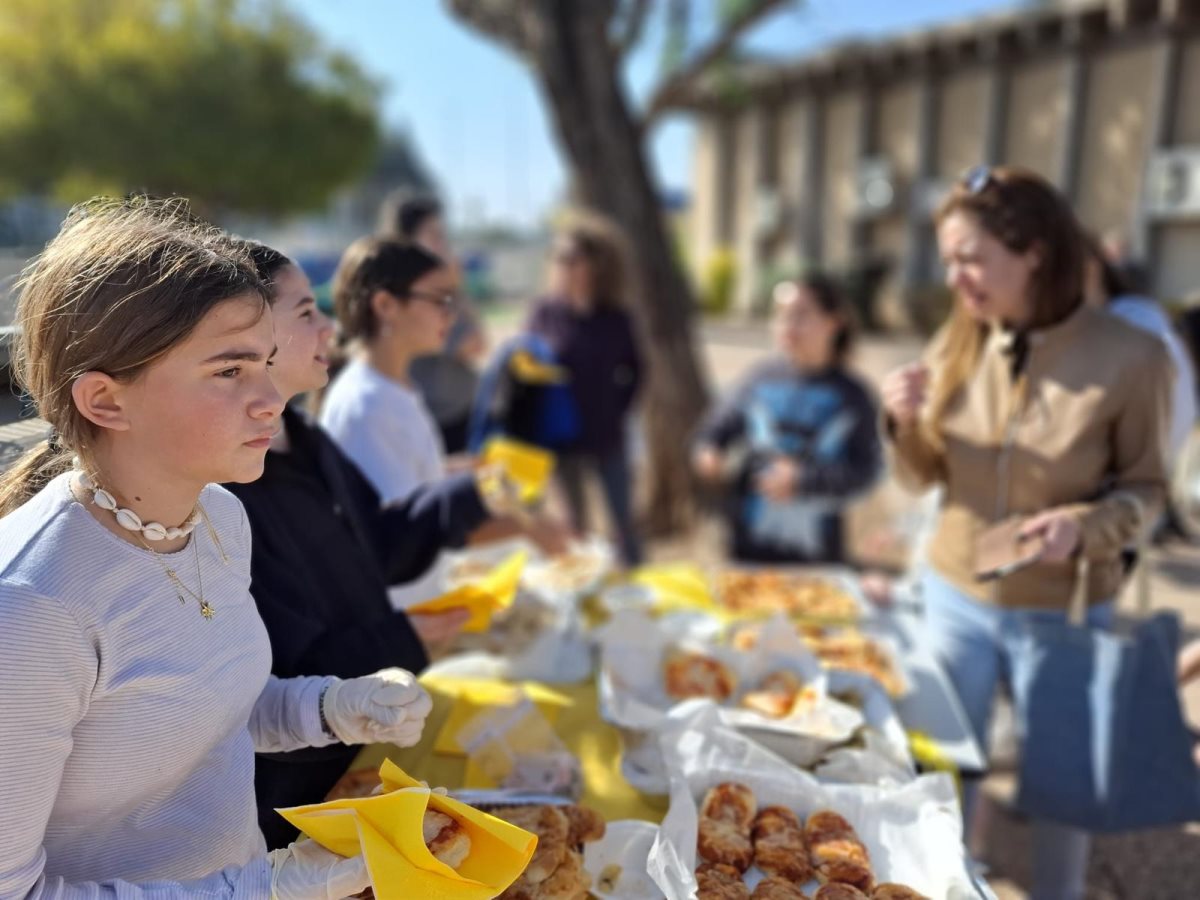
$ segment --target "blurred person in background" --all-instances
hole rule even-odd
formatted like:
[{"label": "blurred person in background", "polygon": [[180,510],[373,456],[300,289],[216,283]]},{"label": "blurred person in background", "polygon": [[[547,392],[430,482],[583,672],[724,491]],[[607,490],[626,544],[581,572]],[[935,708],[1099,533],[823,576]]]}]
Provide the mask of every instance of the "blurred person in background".
[{"label": "blurred person in background", "polygon": [[642,360],[630,314],[626,310],[625,262],[619,240],[608,224],[593,218],[579,218],[560,229],[555,238],[547,294],[535,301],[524,330],[544,341],[568,375],[570,391],[581,414],[579,433],[558,458],[557,473],[576,534],[586,534],[589,528],[586,495],[588,475],[597,476],[617,538],[618,548],[623,565],[634,567],[644,559],[632,509],[633,475],[628,448],[628,422],[642,379]]},{"label": "blurred person in background", "polygon": [[1120,269],[1112,263],[1098,242],[1089,237],[1085,281],[1085,298],[1089,305],[1099,309],[1104,309],[1132,325],[1157,337],[1167,349],[1175,368],[1167,449],[1169,470],[1173,468],[1195,423],[1197,408],[1195,371],[1190,354],[1161,304],[1153,298],[1135,292]]},{"label": "blurred person in background", "polygon": [[[956,302],[949,322],[935,338],[924,361],[891,373],[882,387],[887,429],[897,476],[911,488],[943,487],[939,518],[922,584],[927,633],[958,694],[980,746],[985,746],[997,686],[1003,679],[1016,690],[1018,710],[1027,702],[1020,693],[1037,647],[1037,623],[1063,622],[1077,589],[1085,595],[1089,627],[1111,628],[1115,595],[1125,576],[1121,553],[1153,519],[1166,494],[1165,449],[1173,371],[1162,341],[1084,303],[1085,240],[1068,203],[1040,176],[1018,169],[977,167],[955,185],[936,215],[938,246]],[[1033,900],[1080,900],[1091,842],[1088,832],[1046,821],[1033,821]],[[1038,540],[1042,549],[1031,565],[990,581],[976,578],[976,539],[991,525],[1016,520],[1023,540]],[[1061,685],[1062,697],[1038,699],[1045,703],[1088,703],[1080,685]],[[964,817],[971,823],[978,783],[964,786]]]},{"label": "blurred person in background", "polygon": [[[416,245],[389,238],[363,237],[347,248],[333,279],[334,302],[342,339],[349,342],[349,361],[333,381],[324,398],[319,421],[340,449],[362,471],[384,505],[400,502],[420,486],[444,479],[448,470],[441,434],[410,377],[411,359],[442,347],[456,312],[455,278],[450,268],[439,257]],[[496,540],[522,532],[548,553],[560,552],[565,547],[558,523],[534,516],[518,523],[497,520],[471,536],[473,540]],[[443,570],[435,565],[424,576],[389,591],[394,608],[403,608],[441,594]]]},{"label": "blurred person in background", "polygon": [[[416,487],[402,499],[386,507],[369,481],[320,427],[293,406],[287,406],[266,458],[263,476],[254,482],[226,486],[244,505],[252,536],[251,591],[270,638],[273,675],[284,678],[320,673],[351,678],[395,665],[417,674],[427,667],[429,656],[455,637],[468,617],[465,610],[416,615],[392,610],[387,587],[419,578],[434,564],[441,550],[464,545],[467,535],[503,509],[484,494],[474,473],[463,473]],[[281,253],[258,243],[243,242],[261,278],[273,293],[276,354],[270,377],[284,400],[325,386],[333,325],[317,306],[305,271]],[[321,801],[349,766],[360,748],[337,745],[323,749],[258,755],[254,774],[260,826],[270,848],[286,846],[298,833],[275,809]]]},{"label": "blurred person in background", "polygon": [[732,494],[726,506],[729,523],[730,555],[737,561],[787,563],[845,561],[842,514],[845,506],[868,489],[879,475],[881,464],[877,409],[868,389],[846,366],[854,335],[853,313],[841,290],[827,277],[812,273],[796,281],[783,282],[774,289],[773,335],[778,356],[757,366],[708,417],[698,431],[691,462],[697,475],[708,483],[729,485]]},{"label": "blurred person in background", "polygon": [[458,299],[457,314],[437,352],[420,354],[410,363],[410,375],[440,430],[445,451],[452,456],[466,451],[469,417],[478,382],[477,368],[486,352],[486,337],[477,312],[462,292],[462,278],[448,241],[442,205],[434,197],[399,194],[387,198],[381,212],[380,235],[397,237],[420,246],[446,262],[453,272]]}]

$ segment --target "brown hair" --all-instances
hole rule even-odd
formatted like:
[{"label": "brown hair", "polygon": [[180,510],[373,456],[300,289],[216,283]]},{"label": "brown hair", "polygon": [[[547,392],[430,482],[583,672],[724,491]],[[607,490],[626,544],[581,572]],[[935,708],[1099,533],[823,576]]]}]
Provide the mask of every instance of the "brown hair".
[{"label": "brown hair", "polygon": [[558,232],[558,237],[570,243],[582,256],[588,264],[592,280],[592,298],[597,308],[623,308],[625,304],[626,280],[626,251],[623,240],[614,226],[605,219],[594,213],[581,213],[573,216]]},{"label": "brown hair", "polygon": [[16,380],[35,402],[38,414],[53,427],[51,438],[30,451],[0,479],[0,516],[15,510],[55,476],[68,469],[73,454],[88,465],[98,428],[80,414],[71,395],[74,381],[88,371],[101,371],[118,380],[132,380],[186,338],[214,306],[238,296],[251,295],[266,309],[267,294],[247,254],[222,232],[190,215],[186,201],[136,197],[125,200],[100,198],[72,208],[58,233],[21,276],[16,314],[19,333],[14,349],[13,367]]},{"label": "brown hair", "polygon": [[839,365],[843,364],[853,348],[858,329],[858,318],[843,289],[834,279],[819,271],[809,271],[789,283],[807,292],[824,315],[837,319],[839,323],[839,328],[834,336],[832,351],[835,362]]},{"label": "brown hair", "polygon": [[439,257],[416,245],[387,237],[363,237],[351,244],[343,255],[333,277],[332,290],[335,309],[343,340],[365,340],[374,337],[378,330],[378,322],[370,301],[376,292],[384,290],[404,302],[415,283],[429,273],[446,265]]},{"label": "brown hair", "polygon": [[[1029,283],[1033,312],[1030,329],[1046,328],[1063,321],[1076,311],[1083,302],[1083,270],[1085,255],[1082,231],[1068,202],[1047,180],[1030,171],[1009,166],[988,170],[974,170],[963,180],[957,183],[934,215],[938,226],[955,212],[972,216],[981,227],[1013,253],[1021,254],[1037,249],[1040,258]],[[969,379],[978,363],[987,327],[971,318],[957,302],[939,337],[940,370],[932,391],[929,420],[935,427],[954,398]],[[940,444],[940,437],[934,433],[930,437]]]}]

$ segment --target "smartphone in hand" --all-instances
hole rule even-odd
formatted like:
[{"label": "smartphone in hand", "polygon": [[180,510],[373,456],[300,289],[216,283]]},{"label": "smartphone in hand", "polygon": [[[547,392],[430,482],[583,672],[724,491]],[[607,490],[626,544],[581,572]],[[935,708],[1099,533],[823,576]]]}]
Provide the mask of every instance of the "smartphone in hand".
[{"label": "smartphone in hand", "polygon": [[1024,517],[1010,517],[985,529],[976,537],[974,576],[979,581],[989,581],[1005,577],[1039,561],[1045,547],[1041,535],[1022,536],[1021,530],[1026,520]]}]

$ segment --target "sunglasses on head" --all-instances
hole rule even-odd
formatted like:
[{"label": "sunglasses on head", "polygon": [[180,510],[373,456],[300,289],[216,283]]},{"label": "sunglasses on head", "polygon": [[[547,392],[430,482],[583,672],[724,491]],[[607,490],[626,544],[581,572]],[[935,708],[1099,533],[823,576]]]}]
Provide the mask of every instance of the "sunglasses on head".
[{"label": "sunglasses on head", "polygon": [[962,186],[972,195],[979,194],[990,185],[996,183],[991,166],[981,164],[972,167],[965,172],[961,180]]}]

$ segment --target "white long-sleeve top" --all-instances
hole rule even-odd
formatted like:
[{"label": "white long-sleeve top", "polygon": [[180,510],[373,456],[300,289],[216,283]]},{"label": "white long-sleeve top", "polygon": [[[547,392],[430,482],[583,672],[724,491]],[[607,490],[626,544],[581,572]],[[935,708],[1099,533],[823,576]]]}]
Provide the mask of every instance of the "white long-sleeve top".
[{"label": "white long-sleeve top", "polygon": [[65,898],[269,897],[270,874],[264,842],[257,826],[253,782],[255,750],[280,751],[331,743],[320,729],[318,695],[328,678],[276,679],[270,676],[271,654],[267,635],[250,594],[250,530],[238,499],[212,485],[200,497],[228,559],[226,563],[203,523],[182,551],[158,557],[211,604],[216,614],[206,622],[192,596],[184,604],[152,553],[119,539],[72,498],[65,474],[0,522],[0,898]]},{"label": "white long-sleeve top", "polygon": [[[444,478],[446,474],[444,445],[436,424],[419,393],[380,373],[361,358],[348,363],[331,384],[323,403],[319,421],[339,447],[358,467],[371,483],[385,505],[400,501],[421,485]],[[441,558],[423,575],[409,582],[391,587],[388,592],[392,607],[399,610],[436,597],[443,592],[445,557]]]}]

